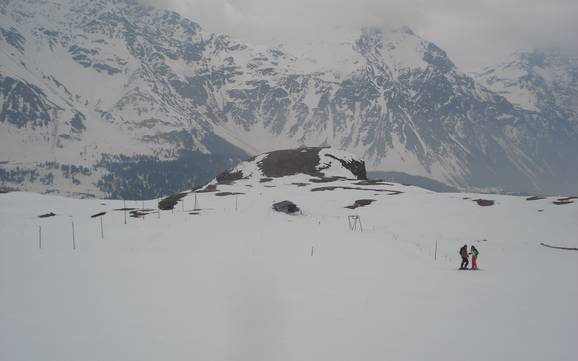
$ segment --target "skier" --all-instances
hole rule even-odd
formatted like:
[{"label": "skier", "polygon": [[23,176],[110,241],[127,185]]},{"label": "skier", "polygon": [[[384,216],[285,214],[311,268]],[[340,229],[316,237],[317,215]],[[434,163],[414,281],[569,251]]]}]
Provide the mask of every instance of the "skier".
[{"label": "skier", "polygon": [[468,254],[467,245],[464,245],[464,246],[460,248],[459,253],[461,255],[462,259],[461,265],[459,269],[462,270],[466,270],[469,263],[468,258]]},{"label": "skier", "polygon": [[472,265],[471,269],[473,270],[477,270],[478,269],[477,262],[477,258],[479,254],[479,251],[474,247],[476,246],[472,245],[470,254],[472,255]]}]

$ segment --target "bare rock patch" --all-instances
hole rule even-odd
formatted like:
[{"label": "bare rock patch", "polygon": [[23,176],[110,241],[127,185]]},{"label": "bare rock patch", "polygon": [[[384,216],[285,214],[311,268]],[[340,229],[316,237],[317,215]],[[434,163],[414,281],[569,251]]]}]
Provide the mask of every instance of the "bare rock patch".
[{"label": "bare rock patch", "polygon": [[351,209],[355,209],[361,207],[363,207],[369,205],[376,201],[373,199],[358,199],[360,200],[356,200],[353,205],[346,206],[345,208]]},{"label": "bare rock patch", "polygon": [[472,201],[476,202],[479,206],[481,206],[485,207],[489,206],[493,206],[495,203],[495,201],[494,200],[480,199],[476,199]]}]

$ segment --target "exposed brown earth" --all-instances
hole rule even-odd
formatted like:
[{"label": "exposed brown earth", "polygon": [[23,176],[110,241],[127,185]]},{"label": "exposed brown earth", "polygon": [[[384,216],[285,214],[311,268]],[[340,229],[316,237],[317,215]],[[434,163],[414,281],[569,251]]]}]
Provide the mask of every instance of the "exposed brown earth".
[{"label": "exposed brown earth", "polygon": [[475,202],[480,206],[492,206],[496,203],[495,202],[494,200],[481,199],[472,200]]},{"label": "exposed brown earth", "polygon": [[373,199],[359,199],[361,200],[356,200],[353,205],[346,206],[345,208],[351,209],[355,209],[361,207],[363,207],[369,205],[376,201]]},{"label": "exposed brown earth", "polygon": [[356,183],[352,183],[355,185],[366,186],[383,185],[388,186],[393,186],[393,184],[385,182],[386,181],[380,180],[363,180]]},{"label": "exposed brown earth", "polygon": [[347,178],[336,176],[332,177],[327,177],[311,178],[309,181],[313,183],[328,183],[337,181],[342,180],[346,180]]},{"label": "exposed brown earth", "polygon": [[303,187],[309,185],[309,183],[307,183],[295,182],[290,184],[295,185],[299,187]]},{"label": "exposed brown earth", "polygon": [[572,200],[578,199],[578,196],[572,196],[568,197],[558,198],[555,202],[554,200],[553,204],[558,205],[564,205],[574,203],[574,201]]},{"label": "exposed brown earth", "polygon": [[297,174],[306,174],[317,177],[321,177],[324,175],[316,168],[320,161],[319,152],[324,148],[320,147],[309,147],[311,148],[306,148],[283,150],[274,151],[269,153],[259,164],[262,171],[265,176],[274,178]]},{"label": "exposed brown earth", "polygon": [[388,192],[390,196],[391,195],[397,195],[403,193],[403,192],[395,190],[383,189],[372,189],[356,187],[340,186],[327,186],[323,187],[320,187],[311,189],[312,192],[323,191],[332,191],[336,189],[351,190],[371,191],[380,192]]},{"label": "exposed brown earth", "polygon": [[48,212],[50,213],[43,214],[38,216],[38,218],[46,218],[56,216],[56,214],[52,212]]},{"label": "exposed brown earth", "polygon": [[238,192],[218,192],[220,193],[215,193],[215,196],[223,196],[240,195],[244,194],[246,193]]},{"label": "exposed brown earth", "polygon": [[143,217],[152,213],[156,213],[158,211],[154,209],[143,209],[139,210],[134,210],[129,212],[131,218],[138,218]]},{"label": "exposed brown earth", "polygon": [[528,201],[532,201],[545,199],[545,197],[537,196],[532,196],[525,199]]}]

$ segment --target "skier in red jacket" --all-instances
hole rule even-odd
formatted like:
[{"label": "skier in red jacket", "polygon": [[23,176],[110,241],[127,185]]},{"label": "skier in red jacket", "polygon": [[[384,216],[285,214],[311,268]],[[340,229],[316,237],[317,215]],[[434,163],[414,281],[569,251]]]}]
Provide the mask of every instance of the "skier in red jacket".
[{"label": "skier in red jacket", "polygon": [[477,262],[477,258],[479,254],[479,252],[472,244],[470,253],[472,256],[472,265],[471,269],[473,270],[477,270],[478,269]]}]

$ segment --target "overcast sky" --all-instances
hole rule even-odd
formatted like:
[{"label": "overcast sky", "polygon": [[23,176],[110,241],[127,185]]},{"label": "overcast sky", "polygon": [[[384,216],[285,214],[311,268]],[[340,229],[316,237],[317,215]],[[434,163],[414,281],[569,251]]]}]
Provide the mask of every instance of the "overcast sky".
[{"label": "overcast sky", "polygon": [[384,0],[145,0],[150,3],[175,10],[195,21],[209,31],[225,33],[256,44],[301,43],[320,39],[338,40],[344,32],[354,32],[364,26],[398,26],[407,25],[424,38],[437,44],[445,50],[456,64],[466,70],[475,70],[480,66],[498,61],[517,49],[549,47],[560,47],[577,54],[578,50],[578,0],[406,0],[402,1]]}]

